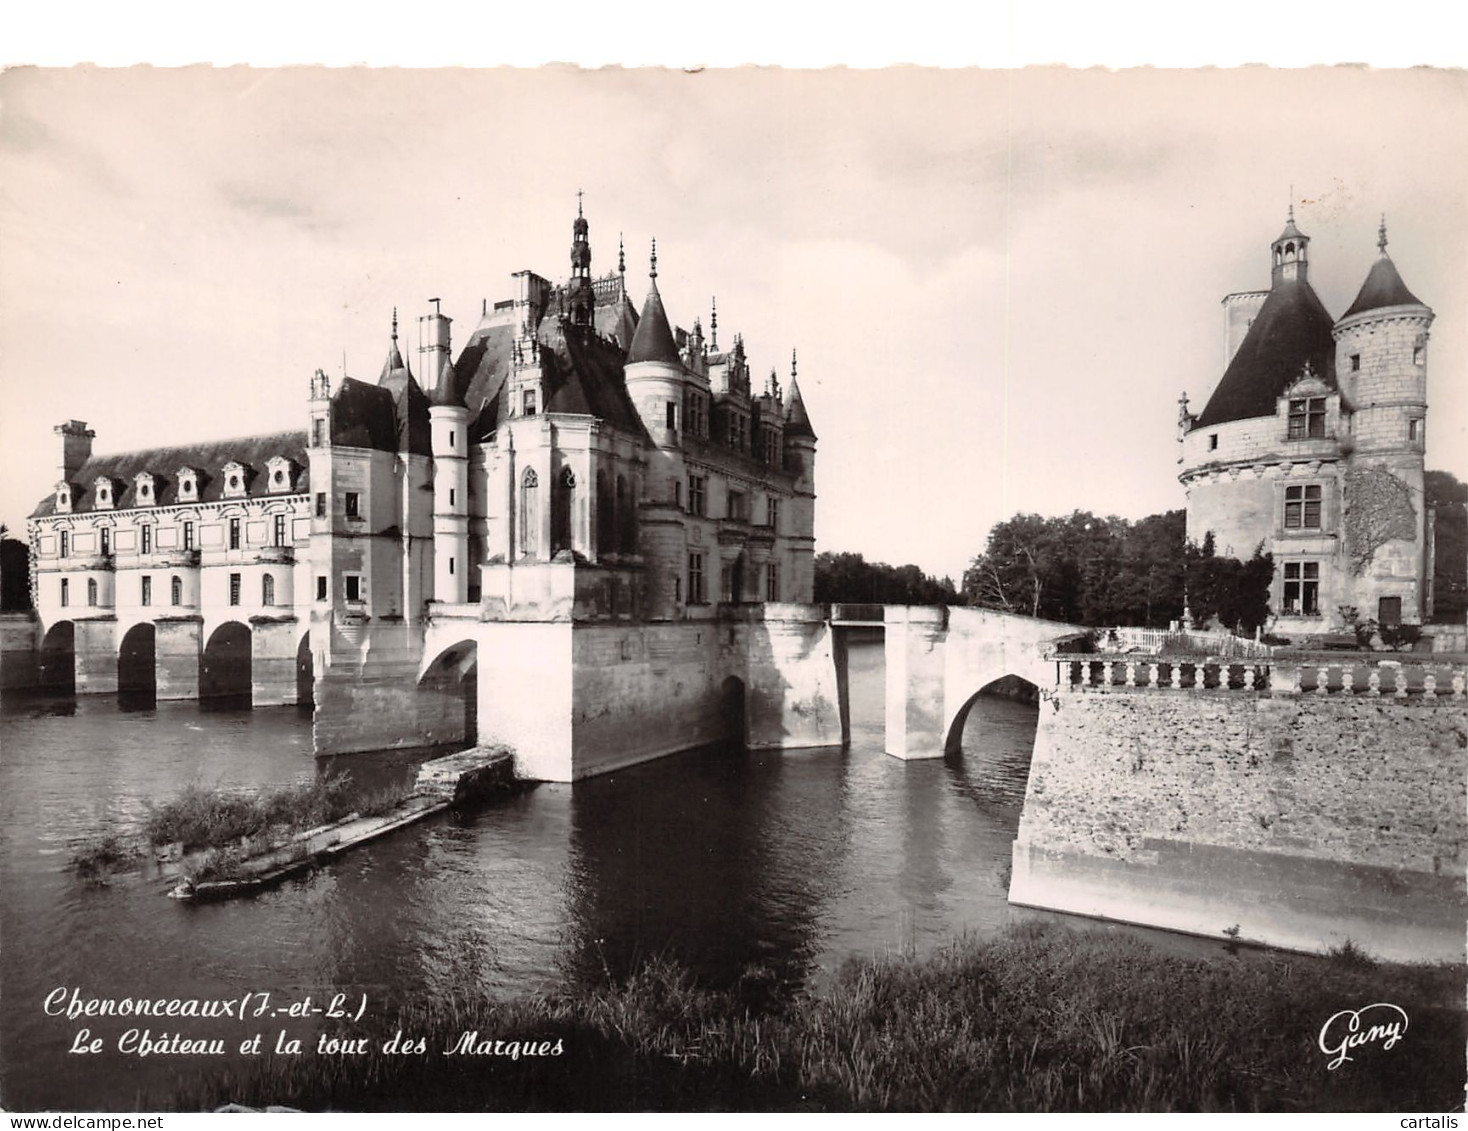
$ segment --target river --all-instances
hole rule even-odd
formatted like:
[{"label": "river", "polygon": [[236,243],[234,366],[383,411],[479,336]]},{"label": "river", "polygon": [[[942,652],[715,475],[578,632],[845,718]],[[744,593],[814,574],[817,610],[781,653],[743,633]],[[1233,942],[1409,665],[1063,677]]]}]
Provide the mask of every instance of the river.
[{"label": "river", "polygon": [[[464,814],[442,815],[349,854],[325,869],[255,898],[193,907],[168,899],[161,879],[133,872],[102,886],[82,882],[67,866],[73,848],[106,829],[136,830],[151,801],[169,798],[188,782],[269,787],[345,767],[362,789],[409,776],[422,754],[357,755],[320,767],[310,757],[310,716],[292,707],[210,712],[191,702],[127,709],[112,697],[85,697],[70,703],[8,702],[0,718],[0,1101],[6,1109],[111,1110],[166,1106],[177,1078],[214,1058],[120,1055],[115,1039],[131,1026],[226,1039],[231,1052],[258,1024],[48,1017],[42,1002],[54,989],[76,987],[84,998],[229,998],[266,990],[280,1003],[339,994],[378,1017],[414,1002],[478,987],[509,996],[615,976],[649,955],[673,956],[712,986],[753,978],[773,984],[820,986],[851,956],[932,947],[964,930],[995,931],[1011,917],[1005,895],[1036,720],[1036,708],[1006,699],[983,697],[968,718],[962,757],[908,763],[883,753],[883,655],[880,644],[851,647],[851,748],[755,754],[723,747],[692,751],[575,785],[545,784]],[[69,1053],[82,1026],[106,1041],[100,1054]],[[315,1022],[291,1021],[307,1035]]]}]

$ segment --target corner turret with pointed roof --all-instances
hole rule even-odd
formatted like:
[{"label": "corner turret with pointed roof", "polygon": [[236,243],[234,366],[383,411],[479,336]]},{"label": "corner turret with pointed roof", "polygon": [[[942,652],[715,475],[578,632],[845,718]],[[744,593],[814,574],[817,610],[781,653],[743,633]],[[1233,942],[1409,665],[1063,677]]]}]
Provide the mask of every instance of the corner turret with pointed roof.
[{"label": "corner turret with pointed roof", "polygon": [[655,238],[652,243],[649,278],[650,286],[628,353],[627,363],[658,362],[681,366],[681,358],[657,286],[657,260]]},{"label": "corner turret with pointed roof", "polygon": [[797,380],[795,351],[792,351],[791,377],[787,397],[787,405],[785,421],[785,438],[804,437],[814,442],[817,438],[812,426]]},{"label": "corner turret with pointed roof", "polygon": [[1387,239],[1385,219],[1383,214],[1378,233],[1379,256],[1371,268],[1354,301],[1342,317],[1342,321],[1366,311],[1396,306],[1424,305],[1406,286],[1387,251]]}]

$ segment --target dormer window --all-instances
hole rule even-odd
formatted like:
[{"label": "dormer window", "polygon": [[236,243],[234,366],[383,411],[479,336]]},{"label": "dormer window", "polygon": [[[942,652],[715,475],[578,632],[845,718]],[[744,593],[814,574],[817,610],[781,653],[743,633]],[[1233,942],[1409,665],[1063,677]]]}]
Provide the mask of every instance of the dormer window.
[{"label": "dormer window", "polygon": [[59,513],[70,513],[72,509],[72,499],[70,487],[68,483],[63,482],[56,485],[56,508]]},{"label": "dormer window", "polygon": [[178,495],[179,501],[197,501],[199,496],[198,472],[195,468],[183,467],[177,470]]},{"label": "dormer window", "polygon": [[223,466],[223,494],[227,499],[247,496],[250,470],[247,466],[237,461],[231,461]]},{"label": "dormer window", "polygon": [[1292,400],[1289,402],[1288,439],[1319,438],[1325,437],[1325,397]]},{"label": "dormer window", "polygon": [[278,493],[289,492],[293,486],[295,467],[294,461],[282,456],[276,456],[267,461],[268,488],[271,493]]},{"label": "dormer window", "polygon": [[94,484],[94,505],[100,509],[111,509],[115,506],[114,485],[107,476],[97,478]]},{"label": "dormer window", "polygon": [[150,506],[156,503],[157,486],[152,474],[147,472],[141,472],[134,478],[135,490],[135,499],[138,506]]}]

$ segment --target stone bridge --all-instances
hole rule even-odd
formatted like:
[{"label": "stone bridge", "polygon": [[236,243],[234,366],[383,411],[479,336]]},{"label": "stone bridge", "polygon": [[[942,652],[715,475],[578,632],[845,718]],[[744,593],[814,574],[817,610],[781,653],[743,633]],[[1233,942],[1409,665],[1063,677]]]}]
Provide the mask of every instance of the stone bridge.
[{"label": "stone bridge", "polygon": [[[970,708],[979,694],[1006,676],[1021,678],[1037,688],[1049,688],[1055,683],[1055,662],[1047,657],[1058,645],[1087,631],[1079,626],[979,609],[889,606],[883,609],[886,669],[886,752],[902,759],[938,758],[958,748]],[[832,624],[843,623],[833,615]]]}]

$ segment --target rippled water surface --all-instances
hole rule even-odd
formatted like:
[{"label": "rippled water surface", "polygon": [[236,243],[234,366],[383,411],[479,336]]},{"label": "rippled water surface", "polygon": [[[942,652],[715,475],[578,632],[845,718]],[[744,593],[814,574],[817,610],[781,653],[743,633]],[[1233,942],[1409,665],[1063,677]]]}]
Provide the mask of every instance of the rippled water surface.
[{"label": "rippled water surface", "polygon": [[[408,1003],[479,986],[507,996],[616,974],[650,953],[675,956],[713,985],[750,975],[817,985],[850,956],[934,945],[965,929],[992,931],[1010,918],[1004,894],[1035,727],[1035,707],[986,696],[969,715],[963,757],[905,763],[882,753],[883,670],[880,644],[850,650],[853,740],[850,749],[756,754],[719,748],[693,751],[571,786],[545,785],[463,815],[432,818],[259,897],[195,907],[165,898],[166,880],[133,872],[100,887],[82,883],[66,866],[74,846],[107,829],[136,829],[150,800],[167,799],[188,782],[258,787],[306,779],[321,771],[310,755],[310,718],[291,707],[209,713],[188,702],[125,711],[109,696],[68,703],[7,702],[0,716],[0,1102],[7,1108],[117,1109],[167,1101],[175,1076],[200,1063],[189,1058],[68,1055],[77,1028],[88,1024],[110,1047],[130,1021],[68,1021],[44,1014],[42,1001],[53,988],[77,986],[86,997],[236,997],[253,990],[320,1003],[336,990],[380,1017]],[[418,755],[395,753],[338,759],[363,789],[412,774]],[[232,1048],[260,1026],[226,1022],[189,1024],[189,1035],[227,1037]],[[184,1026],[151,1018],[154,1035]]]}]

